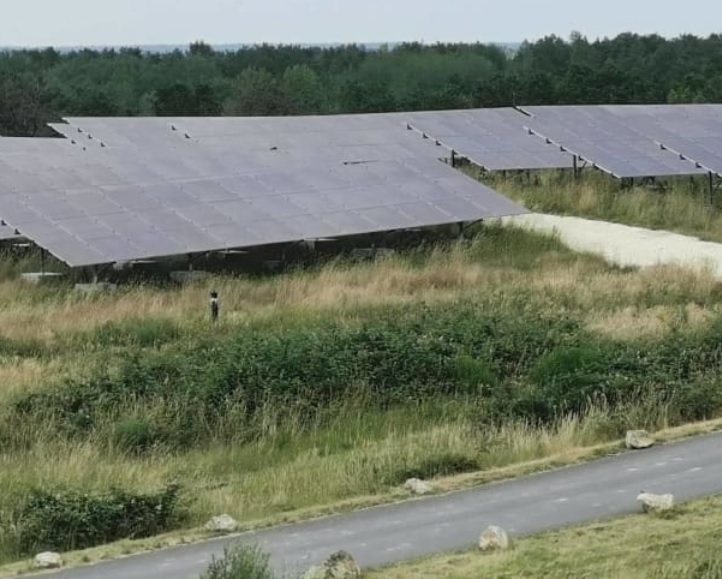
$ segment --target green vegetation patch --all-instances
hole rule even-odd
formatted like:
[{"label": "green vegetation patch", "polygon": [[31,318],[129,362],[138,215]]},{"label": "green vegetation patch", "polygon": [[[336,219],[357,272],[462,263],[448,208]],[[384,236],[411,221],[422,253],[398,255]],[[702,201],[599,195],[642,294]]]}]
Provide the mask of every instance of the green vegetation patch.
[{"label": "green vegetation patch", "polygon": [[133,539],[149,537],[172,529],[184,521],[185,515],[179,496],[179,488],[175,485],[170,485],[162,491],[146,494],[129,492],[114,488],[107,492],[94,494],[71,490],[33,490],[18,509],[16,515],[16,534],[10,539],[16,541],[19,554],[31,555],[45,550],[66,551],[85,548],[126,538]]},{"label": "green vegetation patch", "polygon": [[219,558],[214,557],[208,569],[202,574],[200,579],[276,579],[277,577],[272,571],[269,560],[270,556],[258,548],[242,545],[230,547],[225,547],[223,556]]},{"label": "green vegetation patch", "polygon": [[496,579],[515,579],[519,577],[558,579],[715,579],[722,576],[722,556],[717,545],[722,526],[722,498],[717,497],[676,507],[671,513],[635,515],[597,522],[516,540],[514,550],[490,555],[476,551],[440,555],[414,562],[409,562],[366,573],[368,579],[474,579],[481,577]]}]

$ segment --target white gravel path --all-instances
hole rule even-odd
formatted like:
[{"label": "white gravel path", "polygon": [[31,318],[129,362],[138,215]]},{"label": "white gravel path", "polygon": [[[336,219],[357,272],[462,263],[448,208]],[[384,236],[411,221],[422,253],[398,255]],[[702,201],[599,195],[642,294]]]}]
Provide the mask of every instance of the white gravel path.
[{"label": "white gravel path", "polygon": [[500,221],[506,224],[512,224],[530,230],[557,234],[561,242],[574,250],[596,254],[605,258],[608,262],[623,266],[633,266],[644,267],[662,264],[672,264],[701,269],[706,267],[718,279],[722,279],[722,244],[703,241],[697,238],[660,230],[653,230],[607,222],[573,217],[542,214],[531,214],[504,218]]}]

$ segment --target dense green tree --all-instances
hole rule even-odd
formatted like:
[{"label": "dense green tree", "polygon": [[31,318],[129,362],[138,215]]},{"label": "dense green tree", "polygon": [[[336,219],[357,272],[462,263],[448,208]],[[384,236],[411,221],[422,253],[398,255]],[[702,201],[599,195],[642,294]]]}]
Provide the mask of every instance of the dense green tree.
[{"label": "dense green tree", "polygon": [[196,107],[195,96],[193,90],[185,84],[179,83],[175,83],[172,85],[160,88],[156,91],[155,100],[155,112],[157,116],[193,116]]},{"label": "dense green tree", "polygon": [[340,112],[351,113],[369,113],[390,112],[396,110],[396,101],[388,83],[384,80],[380,80],[364,82],[357,80],[348,80],[341,87],[339,95],[339,106]]},{"label": "dense green tree", "polygon": [[155,94],[154,107],[156,116],[219,116],[222,111],[222,104],[218,95],[210,85],[202,84],[192,88],[184,84],[176,83],[170,86],[159,89]]},{"label": "dense green tree", "polygon": [[327,96],[318,74],[308,65],[302,64],[286,69],[280,81],[280,88],[284,96],[287,112],[295,115],[320,113],[327,112]]},{"label": "dense green tree", "polygon": [[189,52],[191,55],[202,56],[210,56],[214,54],[213,48],[209,45],[202,41],[197,41],[190,44],[189,48]]},{"label": "dense green tree", "polygon": [[60,51],[51,49],[0,52],[0,133],[11,135],[44,135],[46,122],[68,115],[265,115],[370,112],[521,105],[609,103],[722,102],[722,34],[703,38],[687,35],[672,39],[632,33],[591,41],[574,31],[567,40],[554,35],[523,44],[515,51],[491,45],[438,43],[433,45],[409,43],[373,50],[357,45],[322,47],[258,45],[224,53],[201,41],[166,54],[148,53],[133,47],[119,49]]},{"label": "dense green tree", "polygon": [[226,114],[242,116],[267,116],[288,114],[290,106],[277,78],[265,69],[250,68],[243,71],[237,81],[233,94],[226,104],[225,109]]},{"label": "dense green tree", "polygon": [[46,131],[46,123],[54,118],[50,110],[51,97],[41,77],[35,76],[31,73],[0,75],[0,133],[9,136],[37,136]]}]

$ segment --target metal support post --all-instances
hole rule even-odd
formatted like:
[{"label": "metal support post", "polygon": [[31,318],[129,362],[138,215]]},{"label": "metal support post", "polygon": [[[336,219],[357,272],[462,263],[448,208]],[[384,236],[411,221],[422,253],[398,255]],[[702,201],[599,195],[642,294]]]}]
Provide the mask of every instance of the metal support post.
[{"label": "metal support post", "polygon": [[713,174],[710,170],[708,173],[709,196],[709,203],[711,207],[713,205],[715,188],[714,181],[714,176]]}]

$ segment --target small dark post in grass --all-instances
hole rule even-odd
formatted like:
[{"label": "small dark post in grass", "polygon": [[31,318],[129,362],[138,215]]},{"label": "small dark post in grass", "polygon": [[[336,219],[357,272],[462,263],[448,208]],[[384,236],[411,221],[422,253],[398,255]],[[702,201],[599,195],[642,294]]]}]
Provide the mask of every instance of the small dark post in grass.
[{"label": "small dark post in grass", "polygon": [[219,314],[219,305],[218,292],[214,290],[210,294],[210,300],[211,319],[214,323],[218,320]]}]

